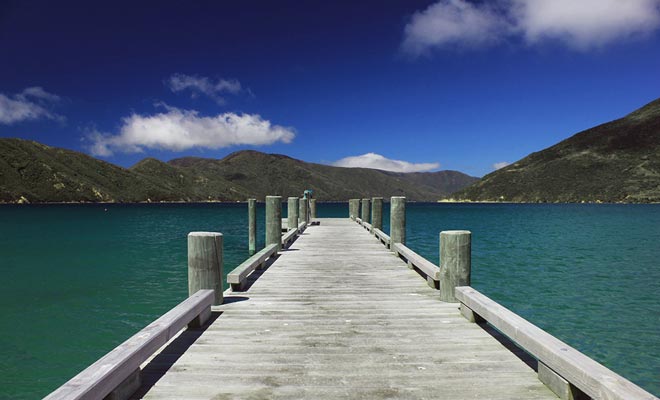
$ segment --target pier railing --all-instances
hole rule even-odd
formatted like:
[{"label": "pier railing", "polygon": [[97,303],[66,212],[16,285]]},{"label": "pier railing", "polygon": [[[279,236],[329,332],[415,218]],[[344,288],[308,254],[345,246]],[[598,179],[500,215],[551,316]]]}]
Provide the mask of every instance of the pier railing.
[{"label": "pier railing", "polygon": [[140,365],[187,326],[192,327],[199,327],[205,323],[211,315],[211,305],[214,299],[214,294],[212,290],[200,290],[163,315],[81,372],[45,398],[47,400],[105,399],[107,395],[111,398],[127,398],[141,386],[140,372]]},{"label": "pier railing", "polygon": [[582,398],[583,393],[594,399],[618,399],[623,400],[652,399],[656,398],[641,388],[548,333],[492,300],[471,287],[456,287],[456,296],[460,302],[461,313],[472,322],[487,322],[537,359],[539,379],[562,399]]},{"label": "pier railing", "polygon": [[[218,232],[191,232],[188,236],[188,279],[189,297],[94,363],[47,396],[45,400],[112,399],[129,399],[141,386],[141,365],[186,327],[199,328],[211,318],[211,306],[223,304],[224,294],[222,287],[223,253],[223,234]],[[256,199],[248,199],[248,251],[251,256],[226,276],[232,291],[242,291],[250,275],[257,269],[264,266],[268,259],[277,255],[279,250],[288,247],[306,228],[311,219],[316,217],[316,202],[308,198],[289,200],[288,231],[282,236],[282,202],[280,196],[266,196],[266,247],[256,254]]]},{"label": "pier railing", "polygon": [[509,338],[513,343],[536,359],[538,379],[562,399],[652,400],[658,398],[628,380],[534,325],[471,287],[471,231],[440,231],[440,264],[436,265],[405,246],[405,197],[391,197],[390,236],[386,235],[381,229],[373,228],[374,224],[382,228],[382,212],[369,214],[369,205],[383,198],[349,200],[349,217],[373,234],[380,242],[397,256],[405,260],[408,265],[426,278],[429,286],[439,290],[439,296],[442,301],[458,303],[462,315],[471,322],[489,324]]},{"label": "pier railing", "polygon": [[[227,275],[227,282],[230,284],[232,291],[242,291],[246,287],[248,276],[258,269],[261,269],[270,258],[277,255],[278,244],[270,244],[246,260]],[[301,233],[305,230],[307,223],[305,222],[301,222],[296,229],[290,230],[285,234],[282,237],[281,241],[284,248],[288,247],[296,238]]]}]

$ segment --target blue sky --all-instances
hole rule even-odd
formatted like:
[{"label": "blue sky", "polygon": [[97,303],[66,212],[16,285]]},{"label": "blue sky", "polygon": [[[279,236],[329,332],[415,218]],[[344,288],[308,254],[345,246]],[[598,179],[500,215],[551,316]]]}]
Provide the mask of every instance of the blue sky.
[{"label": "blue sky", "polygon": [[304,2],[285,1],[195,2],[74,2],[4,1],[0,3],[0,136],[30,139],[91,154],[119,165],[129,166],[147,156],[166,160],[190,155],[219,158],[242,148],[284,154],[307,161],[350,166],[370,166],[403,171],[454,169],[479,177],[585,129],[618,118],[660,96],[660,0],[502,0],[483,2],[446,0],[434,1]]}]

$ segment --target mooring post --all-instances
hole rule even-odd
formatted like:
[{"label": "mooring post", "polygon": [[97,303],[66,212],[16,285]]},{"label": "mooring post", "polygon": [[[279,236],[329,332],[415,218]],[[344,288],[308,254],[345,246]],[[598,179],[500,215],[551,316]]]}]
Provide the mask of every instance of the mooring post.
[{"label": "mooring post", "polygon": [[308,214],[308,203],[306,198],[300,198],[299,201],[299,217],[302,223],[303,222],[309,223]]},{"label": "mooring post", "polygon": [[406,198],[401,196],[392,196],[390,202],[390,233],[391,243],[400,243],[405,245],[406,241]]},{"label": "mooring post", "polygon": [[371,218],[372,230],[377,229],[382,230],[382,211],[383,197],[372,197],[372,203],[371,207],[372,211]]},{"label": "mooring post", "polygon": [[288,197],[287,211],[288,217],[287,221],[288,225],[288,230],[298,229],[298,215],[299,209],[298,201],[299,203],[298,197]]},{"label": "mooring post", "polygon": [[311,219],[315,219],[317,218],[316,199],[312,198],[311,200],[310,198],[310,211]]},{"label": "mooring post", "polygon": [[248,199],[248,237],[248,251],[250,256],[256,253],[256,237],[257,233],[256,214],[256,199]]},{"label": "mooring post", "polygon": [[361,213],[361,218],[363,222],[369,223],[370,221],[370,199],[366,198],[361,200],[361,206],[362,204]]},{"label": "mooring post", "polygon": [[349,202],[349,217],[354,220],[356,220],[359,216],[360,215],[359,210],[359,206],[360,200],[358,199],[350,199]]},{"label": "mooring post", "polygon": [[455,287],[462,286],[469,286],[471,282],[471,232],[464,230],[453,230],[440,232],[440,300],[447,302],[458,302],[454,295]]},{"label": "mooring post", "polygon": [[222,233],[212,232],[190,232],[188,235],[188,280],[189,296],[202,289],[210,289],[214,290],[215,296],[214,305],[220,305],[223,301],[222,277],[223,261],[223,237]]},{"label": "mooring post", "polygon": [[282,226],[282,196],[266,196],[266,245],[274,244],[278,244],[278,251],[281,250]]}]

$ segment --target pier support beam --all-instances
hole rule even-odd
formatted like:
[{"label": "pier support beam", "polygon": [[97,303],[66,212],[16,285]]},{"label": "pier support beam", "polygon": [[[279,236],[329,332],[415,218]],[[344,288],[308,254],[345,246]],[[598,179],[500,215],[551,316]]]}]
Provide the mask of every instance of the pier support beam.
[{"label": "pier support beam", "polygon": [[256,237],[257,233],[256,214],[256,199],[248,199],[248,251],[250,256],[256,253]]},{"label": "pier support beam", "polygon": [[550,368],[540,361],[538,361],[538,378],[543,383],[562,400],[576,400],[589,399],[589,397],[580,390]]},{"label": "pier support beam", "polygon": [[311,219],[316,219],[317,217],[317,207],[316,209],[317,200],[315,199],[310,199],[310,211]]},{"label": "pier support beam", "polygon": [[299,201],[298,197],[288,197],[288,211],[287,209],[288,218],[287,222],[289,231],[298,228],[298,223]]},{"label": "pier support beam", "polygon": [[454,295],[455,287],[462,286],[469,286],[471,282],[471,232],[463,230],[454,230],[452,231],[442,231],[440,234],[440,300],[447,302],[458,302]]},{"label": "pier support beam", "polygon": [[299,201],[299,221],[309,223],[308,214],[308,200],[305,198],[300,198]]},{"label": "pier support beam", "polygon": [[370,199],[366,198],[361,200],[361,218],[363,222],[371,223],[370,222],[371,218],[370,217]]},{"label": "pier support beam", "polygon": [[189,296],[202,289],[210,289],[214,290],[214,305],[220,305],[223,301],[222,275],[223,263],[223,237],[222,233],[212,232],[192,232],[188,234],[188,280]]},{"label": "pier support beam", "polygon": [[371,219],[372,229],[378,229],[382,230],[382,211],[383,197],[372,197],[372,203],[371,207],[372,207]]},{"label": "pier support beam", "polygon": [[401,196],[391,196],[390,211],[390,233],[391,243],[401,243],[405,245],[406,241],[406,198]]},{"label": "pier support beam", "polygon": [[133,372],[121,383],[107,395],[105,397],[103,400],[123,400],[130,399],[133,394],[141,387],[142,383],[141,373],[141,369],[139,367]]},{"label": "pier support beam", "polygon": [[278,251],[281,250],[282,226],[282,196],[266,196],[266,245],[274,244],[278,244]]}]

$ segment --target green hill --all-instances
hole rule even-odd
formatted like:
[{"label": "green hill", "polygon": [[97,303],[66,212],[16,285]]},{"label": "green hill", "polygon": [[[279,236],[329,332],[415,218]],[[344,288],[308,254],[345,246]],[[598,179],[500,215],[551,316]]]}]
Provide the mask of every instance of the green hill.
[{"label": "green hill", "polygon": [[476,201],[546,202],[660,202],[660,98],[620,119],[588,129],[544,150],[532,154],[506,167],[487,175],[476,183],[451,195],[452,199]]},{"label": "green hill", "polygon": [[262,198],[268,194],[299,195],[306,189],[313,189],[317,198],[331,200],[344,200],[360,197],[405,195],[412,200],[425,201],[434,201],[451,193],[456,186],[464,187],[478,179],[453,171],[445,171],[409,174],[362,168],[344,168],[304,162],[283,155],[267,154],[255,151],[240,151],[218,160],[187,157],[173,160],[168,163],[200,178],[212,180],[220,177],[232,183],[236,190],[241,190],[256,198]]},{"label": "green hill", "polygon": [[167,189],[125,169],[78,152],[48,146],[32,141],[17,139],[0,139],[0,201],[7,202],[27,201],[32,202],[73,202],[77,201],[94,202],[110,201],[125,202],[144,201],[151,198],[158,199],[168,198],[169,194]]},{"label": "green hill", "polygon": [[0,139],[0,202],[62,202],[231,201],[244,200],[249,197],[263,198],[267,195],[301,195],[304,189],[314,189],[316,197],[323,201],[343,201],[355,197],[406,195],[410,200],[435,201],[459,187],[464,187],[478,179],[455,171],[407,174],[360,168],[344,168],[303,162],[286,156],[249,151],[236,152],[220,160],[189,157],[164,162],[151,158],[144,159],[128,169],[117,166],[74,151],[51,147],[32,141],[17,139]]}]

